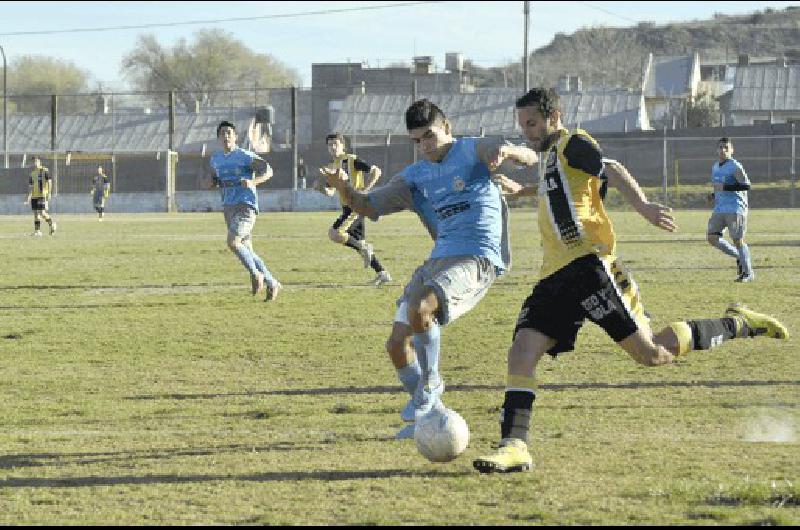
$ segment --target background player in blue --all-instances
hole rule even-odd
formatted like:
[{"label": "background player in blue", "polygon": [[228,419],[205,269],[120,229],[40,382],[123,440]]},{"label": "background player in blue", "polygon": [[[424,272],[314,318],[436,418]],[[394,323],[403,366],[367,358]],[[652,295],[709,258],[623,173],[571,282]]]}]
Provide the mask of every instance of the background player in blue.
[{"label": "background player in blue", "polygon": [[[242,149],[236,145],[237,137],[235,126],[226,120],[217,126],[217,135],[223,150],[214,152],[211,157],[210,166],[213,172],[204,179],[203,185],[208,188],[219,187],[221,190],[225,219],[228,229],[227,245],[231,251],[235,253],[250,274],[252,292],[254,296],[266,287],[267,291],[266,300],[275,300],[282,286],[271,274],[262,260],[253,250],[251,236],[259,210],[256,186],[272,178],[272,168],[255,153]],[[255,142],[252,123],[250,129],[251,142]]]},{"label": "background player in blue", "polygon": [[[509,267],[510,253],[507,248],[506,226],[500,190],[490,179],[490,161],[497,159],[501,144],[497,140],[470,138],[454,139],[450,124],[441,110],[428,100],[420,100],[410,105],[405,116],[409,136],[425,159],[406,168],[384,185],[366,193],[355,191],[341,170],[321,169],[329,185],[337,189],[343,202],[357,212],[376,220],[381,216],[413,208],[416,193],[429,203],[436,217],[436,240],[429,259],[415,271],[403,294],[408,308],[407,315],[413,334],[413,345],[420,364],[419,380],[415,386],[412,379],[403,385],[409,390],[414,386],[414,403],[417,415],[424,414],[439,403],[444,386],[438,371],[440,336],[440,325],[446,325],[473,308],[483,297],[498,275]],[[538,159],[530,149],[512,147],[529,153],[533,164]]]},{"label": "background player in blue", "polygon": [[[747,224],[748,202],[747,192],[750,188],[750,182],[742,165],[733,158],[734,150],[732,140],[723,136],[718,143],[718,151],[719,161],[712,166],[712,183],[715,191],[710,195],[714,203],[714,210],[709,220],[707,232],[708,243],[737,260],[739,273],[736,282],[751,282],[755,279],[749,248],[744,241]],[[735,247],[722,237],[726,227]]]}]

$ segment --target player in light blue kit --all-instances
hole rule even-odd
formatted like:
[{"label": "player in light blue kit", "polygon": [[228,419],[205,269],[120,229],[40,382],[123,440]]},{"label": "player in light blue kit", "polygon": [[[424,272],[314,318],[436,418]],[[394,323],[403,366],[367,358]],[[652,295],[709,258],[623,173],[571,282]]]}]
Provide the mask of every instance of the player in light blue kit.
[{"label": "player in light blue kit", "polygon": [[[213,152],[209,165],[213,173],[206,176],[202,185],[207,188],[219,187],[221,191],[225,220],[228,230],[227,244],[230,250],[235,253],[250,274],[252,294],[256,295],[266,287],[266,301],[274,300],[283,286],[273,277],[261,258],[254,251],[252,245],[252,233],[259,210],[256,186],[272,178],[272,169],[264,160],[255,153],[236,146],[237,135],[235,126],[226,120],[217,126],[217,138],[221,141],[222,151]],[[251,142],[255,142],[251,125]]]},{"label": "player in light blue kit", "polygon": [[503,150],[520,150],[517,157],[532,165],[539,159],[533,151],[523,147],[507,146],[496,140],[473,138],[454,139],[450,124],[441,110],[428,100],[420,100],[410,105],[405,116],[409,136],[425,159],[406,168],[384,185],[365,193],[354,190],[343,173],[335,169],[321,169],[330,186],[336,188],[342,201],[355,211],[372,219],[407,209],[416,209],[415,201],[428,202],[436,220],[434,247],[428,260],[415,271],[400,300],[407,306],[407,320],[413,332],[412,345],[420,364],[418,373],[398,373],[406,389],[412,394],[416,417],[439,405],[444,386],[439,370],[440,327],[453,321],[474,307],[484,296],[496,278],[510,267],[506,217],[500,190],[492,181],[490,173]]},{"label": "player in light blue kit", "polygon": [[[709,243],[726,254],[737,259],[739,273],[736,282],[751,282],[755,278],[749,249],[744,240],[747,225],[748,203],[747,192],[750,188],[750,182],[742,165],[733,158],[734,149],[731,139],[724,137],[718,141],[719,161],[712,166],[712,180],[714,191],[710,196],[716,206],[708,222],[707,237]],[[726,227],[735,247],[722,237]]]}]

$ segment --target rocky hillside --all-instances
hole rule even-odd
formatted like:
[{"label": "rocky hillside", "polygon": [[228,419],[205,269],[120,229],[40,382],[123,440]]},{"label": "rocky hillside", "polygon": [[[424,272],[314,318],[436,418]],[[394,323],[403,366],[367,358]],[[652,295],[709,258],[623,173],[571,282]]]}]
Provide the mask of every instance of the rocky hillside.
[{"label": "rocky hillside", "polygon": [[[567,73],[581,76],[584,86],[596,85],[640,88],[643,61],[649,52],[659,55],[683,55],[697,51],[703,60],[735,61],[739,54],[749,54],[753,56],[777,56],[782,54],[793,60],[800,60],[800,5],[778,10],[769,9],[748,15],[733,16],[718,14],[708,20],[662,25],[646,22],[627,28],[599,27],[582,29],[569,35],[559,33],[547,46],[537,49],[531,55],[531,84],[554,86],[560,75]],[[475,86],[522,86],[522,68],[520,62],[499,67],[481,68],[468,62]],[[720,9],[724,9],[725,3],[720,3]]]}]

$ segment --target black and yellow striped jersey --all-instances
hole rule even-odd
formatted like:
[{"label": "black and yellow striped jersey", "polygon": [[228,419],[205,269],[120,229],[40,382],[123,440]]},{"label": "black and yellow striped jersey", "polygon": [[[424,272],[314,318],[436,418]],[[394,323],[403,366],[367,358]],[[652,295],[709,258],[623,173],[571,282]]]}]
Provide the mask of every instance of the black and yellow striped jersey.
[{"label": "black and yellow striped jersey", "polygon": [[562,128],[559,138],[547,153],[546,168],[539,185],[539,226],[542,238],[543,256],[541,275],[542,279],[557,271],[579,257],[593,253],[603,258],[613,258],[616,242],[612,224],[605,210],[601,195],[603,162],[601,149],[595,140],[585,131],[578,129],[572,132]]},{"label": "black and yellow striped jersey", "polygon": [[354,189],[359,190],[365,189],[366,184],[364,175],[370,172],[371,166],[360,159],[356,155],[348,154],[344,154],[337,157],[330,163],[326,167],[330,169],[342,169],[347,173]]},{"label": "black and yellow striped jersey", "polygon": [[31,187],[31,199],[40,198],[49,198],[51,191],[51,179],[49,171],[45,166],[39,169],[33,169],[30,174],[29,183]]}]

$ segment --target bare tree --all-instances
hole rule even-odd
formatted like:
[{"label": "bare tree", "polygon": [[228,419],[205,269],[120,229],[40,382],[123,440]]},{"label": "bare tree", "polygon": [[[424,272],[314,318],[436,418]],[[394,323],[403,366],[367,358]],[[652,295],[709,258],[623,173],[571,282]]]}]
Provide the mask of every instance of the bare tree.
[{"label": "bare tree", "polygon": [[[136,89],[146,91],[176,91],[177,102],[192,110],[198,101],[202,106],[212,106],[231,103],[240,104],[253,104],[252,90],[256,87],[267,88],[288,87],[299,83],[299,74],[269,54],[257,54],[229,33],[218,29],[204,29],[195,33],[193,43],[182,39],[172,48],[164,48],[152,34],[140,35],[134,49],[122,59],[121,71]],[[237,90],[251,91],[223,93],[218,91]]]}]

